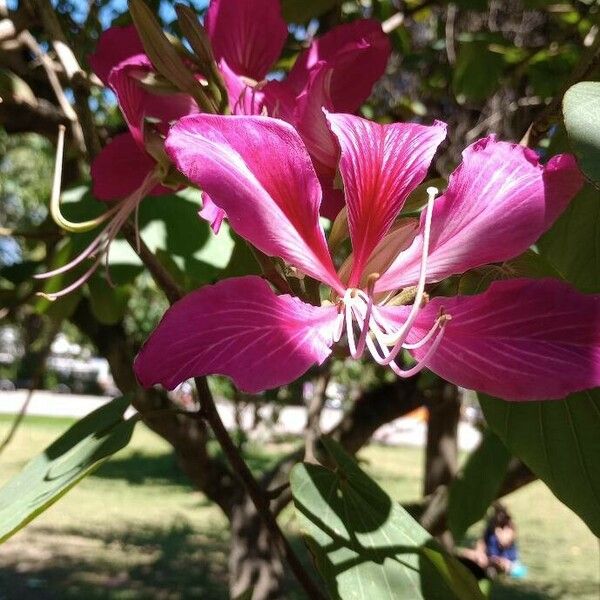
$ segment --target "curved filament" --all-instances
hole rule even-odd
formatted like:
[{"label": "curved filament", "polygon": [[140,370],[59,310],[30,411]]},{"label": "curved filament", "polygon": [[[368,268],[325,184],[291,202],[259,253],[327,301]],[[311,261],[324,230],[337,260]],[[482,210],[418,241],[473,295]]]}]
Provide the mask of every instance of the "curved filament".
[{"label": "curved filament", "polygon": [[50,203],[50,212],[55,223],[63,229],[72,232],[85,232],[90,230],[105,222],[118,212],[119,208],[118,205],[114,206],[106,212],[94,219],[79,223],[71,222],[63,216],[60,209],[60,202],[62,178],[62,167],[64,151],[65,126],[60,125],[58,134],[53,181]]},{"label": "curved filament", "polygon": [[[38,293],[49,300],[54,300],[69,293],[87,281],[100,265],[104,257],[106,261],[106,269],[108,275],[108,254],[111,244],[132,212],[136,211],[141,201],[156,185],[158,181],[157,175],[153,170],[145,179],[139,188],[127,198],[119,203],[115,208],[114,217],[108,224],[88,246],[85,250],[68,263],[58,268],[48,272],[35,275],[36,279],[45,279],[65,273],[76,267],[89,257],[94,257],[94,261],[91,267],[80,277],[74,282],[59,291],[50,293]],[[108,278],[110,283],[110,274]]]}]

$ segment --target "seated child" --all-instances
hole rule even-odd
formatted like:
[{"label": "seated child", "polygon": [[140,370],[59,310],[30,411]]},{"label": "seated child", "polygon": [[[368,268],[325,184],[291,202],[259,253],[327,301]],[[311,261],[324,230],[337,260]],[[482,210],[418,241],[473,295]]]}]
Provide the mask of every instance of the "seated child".
[{"label": "seated child", "polygon": [[478,541],[474,549],[462,550],[461,557],[476,563],[489,577],[498,574],[508,574],[519,579],[525,575],[526,569],[519,562],[516,541],[516,529],[510,513],[500,503],[496,503],[493,508],[493,514],[489,520],[482,539]]}]

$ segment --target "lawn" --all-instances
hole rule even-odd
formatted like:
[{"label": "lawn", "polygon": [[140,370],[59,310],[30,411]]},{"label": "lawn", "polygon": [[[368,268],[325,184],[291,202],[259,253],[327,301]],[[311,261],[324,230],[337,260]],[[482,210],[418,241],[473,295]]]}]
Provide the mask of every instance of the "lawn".
[{"label": "lawn", "polygon": [[[140,425],[129,447],[85,480],[44,514],[0,548],[0,600],[77,599],[89,598],[134,599],[200,598],[208,600],[226,598],[227,529],[224,516],[199,493],[194,492],[179,473],[167,445]],[[497,587],[492,595],[496,599],[568,599],[597,600],[600,594],[598,542],[577,517],[559,503],[542,483],[535,483],[509,497],[507,503],[517,520],[523,561],[530,569],[526,581]],[[370,446],[359,455],[367,469],[392,496],[402,501],[414,501],[419,497],[422,468],[422,451],[412,448],[389,448]],[[68,420],[36,418],[26,420],[10,447],[0,457],[0,484],[9,478],[34,454],[43,448],[70,424]],[[282,523],[293,535],[297,534],[293,510],[283,513]],[[0,416],[0,439],[9,427],[10,418]],[[267,451],[274,456],[284,451],[285,447],[271,446]],[[471,533],[475,536],[481,528],[480,523]]]}]

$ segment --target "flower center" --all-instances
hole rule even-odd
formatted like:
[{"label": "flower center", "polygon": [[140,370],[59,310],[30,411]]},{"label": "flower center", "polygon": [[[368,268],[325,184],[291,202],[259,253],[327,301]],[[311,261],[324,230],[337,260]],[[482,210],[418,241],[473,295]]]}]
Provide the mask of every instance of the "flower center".
[{"label": "flower center", "polygon": [[[401,326],[397,326],[384,317],[380,306],[376,305],[373,300],[375,284],[380,275],[375,273],[368,277],[367,291],[355,288],[348,288],[340,302],[340,308],[334,341],[340,341],[345,326],[350,354],[355,359],[361,357],[366,347],[378,365],[388,365],[399,376],[405,378],[414,375],[423,369],[431,356],[435,353],[443,337],[446,324],[452,317],[441,311],[428,332],[418,342],[406,343],[421,308],[429,301],[425,289],[430,236],[434,199],[439,191],[431,186],[427,191],[429,197],[426,209],[422,253],[419,278],[413,303],[407,318]],[[403,349],[416,350],[430,343],[430,347],[411,369],[403,369],[396,362],[396,357]]]}]

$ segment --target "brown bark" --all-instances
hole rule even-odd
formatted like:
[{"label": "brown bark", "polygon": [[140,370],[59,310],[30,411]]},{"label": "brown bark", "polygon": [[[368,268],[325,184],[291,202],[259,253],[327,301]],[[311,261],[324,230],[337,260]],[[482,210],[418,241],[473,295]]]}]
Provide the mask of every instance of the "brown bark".
[{"label": "brown bark", "polygon": [[429,412],[425,458],[425,471],[423,495],[427,496],[433,493],[439,486],[449,484],[456,474],[458,466],[458,444],[457,435],[461,404],[456,386],[441,381],[429,390],[426,403]]},{"label": "brown bark", "polygon": [[282,586],[284,571],[283,565],[276,550],[270,543],[270,536],[252,501],[246,496],[233,506],[230,517],[231,521],[231,542],[228,562],[229,570],[229,581],[230,597],[235,598],[249,589],[253,590],[252,600],[284,600],[284,594]]}]

